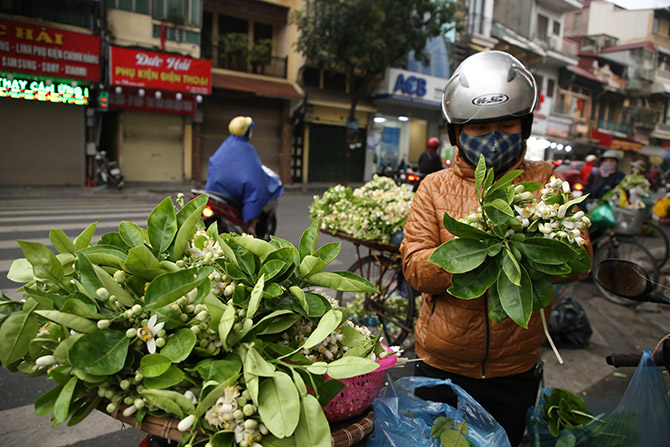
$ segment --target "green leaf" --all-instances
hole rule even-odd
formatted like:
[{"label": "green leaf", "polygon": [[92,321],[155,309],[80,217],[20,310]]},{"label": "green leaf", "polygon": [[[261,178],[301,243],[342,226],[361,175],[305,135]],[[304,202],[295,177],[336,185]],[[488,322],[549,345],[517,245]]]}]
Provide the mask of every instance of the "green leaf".
[{"label": "green leaf", "polygon": [[174,415],[181,419],[183,418],[185,413],[192,414],[195,410],[192,402],[180,393],[168,390],[148,389],[144,389],[139,393],[153,405],[160,408],[166,412]]},{"label": "green leaf", "polygon": [[187,378],[183,371],[174,365],[171,365],[162,375],[155,377],[145,377],[142,383],[146,388],[150,388],[155,390],[159,390],[172,387],[181,383]]},{"label": "green leaf", "polygon": [[174,206],[170,197],[167,197],[152,211],[148,218],[147,229],[151,245],[155,254],[164,253],[172,242],[177,231],[177,224]]},{"label": "green leaf", "polygon": [[123,266],[124,270],[130,273],[141,277],[150,281],[156,277],[166,272],[161,266],[158,260],[145,245],[142,245],[137,247],[131,248],[128,252],[127,258]]},{"label": "green leaf", "polygon": [[550,305],[553,300],[554,296],[554,289],[552,284],[548,277],[541,277],[543,278],[534,279],[532,282],[533,294],[533,310],[538,310],[546,307]]},{"label": "green leaf", "polygon": [[61,391],[55,403],[53,413],[54,421],[57,425],[63,422],[68,418],[70,405],[74,391],[78,381],[77,377],[71,377]]},{"label": "green leaf", "polygon": [[428,259],[428,261],[438,266],[451,273],[464,273],[474,269],[483,263],[487,256],[489,245],[481,241],[470,239],[462,239],[458,238],[446,242],[435,249]]},{"label": "green leaf", "polygon": [[63,278],[64,273],[62,264],[50,250],[40,243],[18,240],[20,246],[26,259],[32,264],[34,274],[36,278],[49,281],[58,285]]},{"label": "green leaf", "polygon": [[527,260],[528,266],[533,269],[543,273],[547,275],[556,276],[565,276],[571,274],[572,270],[568,263],[564,263],[559,265],[543,264],[537,263],[529,259]]},{"label": "green leaf", "polygon": [[247,318],[253,318],[260,305],[260,301],[262,297],[265,280],[262,274],[254,286],[254,287],[251,293],[247,311]]},{"label": "green leaf", "polygon": [[235,319],[236,313],[233,305],[228,305],[224,311],[223,315],[222,315],[218,326],[218,330],[219,336],[222,342],[222,345],[225,350],[230,351],[231,347],[227,342],[228,335],[229,335],[232,328],[235,323]]},{"label": "green leaf", "polygon": [[[200,417],[213,406],[218,398],[224,395],[224,389],[237,383],[239,375],[235,375],[227,380],[218,384],[215,388],[207,392],[199,397],[197,406],[194,413],[196,417]],[[203,384],[202,391],[204,393],[206,388]],[[249,388],[248,382],[246,387]]]},{"label": "green leaf", "polygon": [[314,255],[322,260],[326,265],[333,261],[338,256],[341,247],[341,243],[328,243],[317,249]]},{"label": "green leaf", "polygon": [[515,285],[520,286],[521,274],[521,270],[518,262],[514,255],[509,248],[506,248],[505,252],[502,256],[502,260],[501,265],[503,271],[511,283]]},{"label": "green leaf", "polygon": [[284,270],[286,266],[284,262],[279,260],[267,260],[261,267],[258,273],[259,276],[264,276],[266,281],[272,280]]},{"label": "green leaf", "polygon": [[305,293],[300,287],[296,286],[292,286],[288,288],[291,293],[297,300],[300,304],[303,309],[307,312],[309,312],[309,306],[306,299]]},{"label": "green leaf", "polygon": [[72,426],[77,424],[83,420],[100,404],[101,398],[97,397],[92,398],[88,395],[87,397],[79,399],[74,403],[77,407],[75,410],[68,421],[67,426]]},{"label": "green leaf", "polygon": [[301,348],[302,349],[307,350],[319,344],[329,336],[340,324],[342,320],[342,312],[333,308],[325,314],[320,320],[316,328],[309,336]]},{"label": "green leaf", "polygon": [[205,359],[201,361],[196,365],[196,370],[205,383],[207,381],[213,380],[219,383],[223,382],[239,374],[242,368],[242,363],[238,355],[232,354],[224,359]]},{"label": "green leaf", "polygon": [[180,363],[188,357],[195,346],[197,341],[197,337],[191,329],[187,328],[183,328],[178,331],[167,339],[166,345],[160,350],[160,354],[168,358],[173,363]]},{"label": "green leaf", "polygon": [[450,295],[463,299],[472,299],[477,298],[484,294],[496,281],[498,277],[498,261],[491,259],[484,262],[476,268],[466,273],[452,275],[452,284],[447,291]]},{"label": "green leaf", "polygon": [[94,375],[111,375],[121,371],[125,363],[130,341],[126,336],[125,331],[115,330],[105,330],[86,334],[79,338],[72,346],[69,351],[69,359],[72,366]]},{"label": "green leaf", "polygon": [[70,313],[51,310],[37,310],[35,313],[49,320],[80,333],[91,333],[97,330],[96,324],[86,318]]},{"label": "green leaf", "polygon": [[21,310],[12,313],[3,321],[0,327],[0,361],[3,366],[7,367],[21,359],[29,351],[30,342],[36,335],[41,325],[31,310]]},{"label": "green leaf", "polygon": [[49,234],[49,238],[53,245],[59,253],[67,253],[74,254],[77,250],[75,245],[65,233],[62,229],[51,229]]},{"label": "green leaf", "polygon": [[115,281],[113,277],[102,268],[94,264],[93,265],[93,269],[102,286],[106,288],[110,294],[115,296],[117,301],[128,307],[134,306],[135,302],[133,298],[120,284]]},{"label": "green leaf", "polygon": [[505,311],[502,307],[496,287],[490,287],[488,290],[488,301],[489,317],[493,323],[499,323],[508,318],[508,316]]},{"label": "green leaf", "polygon": [[475,170],[474,176],[475,180],[475,187],[478,198],[481,198],[483,194],[482,186],[485,179],[486,173],[486,165],[485,158],[481,153]]},{"label": "green leaf", "polygon": [[496,237],[493,235],[480,230],[467,224],[460,222],[445,212],[443,218],[443,223],[446,229],[453,235],[457,237],[481,240],[487,239]]},{"label": "green leaf", "polygon": [[47,392],[41,395],[35,402],[35,412],[36,416],[40,417],[44,416],[53,410],[57,399],[65,385],[58,385]]},{"label": "green leaf", "polygon": [[[201,215],[207,203],[206,202],[201,204],[198,208],[194,209],[188,217],[181,223],[179,225],[173,249],[173,258],[176,260],[181,259],[184,253],[185,248],[195,232],[198,224],[201,220]],[[196,199],[192,200],[189,204],[194,203]],[[177,220],[180,220],[178,213]]]},{"label": "green leaf", "polygon": [[237,244],[243,247],[248,250],[261,259],[263,262],[269,254],[277,249],[269,243],[261,239],[251,237],[239,236],[234,239]]},{"label": "green leaf", "polygon": [[573,251],[568,245],[557,240],[540,237],[531,237],[522,242],[512,241],[512,246],[518,249],[529,259],[535,262],[543,264],[558,265],[562,264],[568,260],[570,256],[574,256]]},{"label": "green leaf", "polygon": [[182,226],[185,221],[198,209],[202,207],[208,203],[209,197],[207,194],[203,194],[197,196],[184,205],[184,207],[178,212],[176,217],[178,226]]},{"label": "green leaf", "polygon": [[74,239],[74,243],[77,249],[80,250],[88,246],[90,243],[95,231],[98,222],[94,222],[85,229]]},{"label": "green leaf", "polygon": [[148,354],[143,356],[140,361],[140,371],[144,377],[159,377],[167,371],[171,365],[171,360],[167,356],[156,353],[154,354]]},{"label": "green leaf", "polygon": [[315,256],[310,255],[306,255],[303,259],[300,264],[299,269],[301,275],[306,277],[310,275],[315,273],[320,272],[325,268],[327,264],[321,259]]},{"label": "green leaf", "polygon": [[492,206],[500,211],[510,217],[514,217],[515,216],[514,212],[508,203],[501,199],[494,199],[490,204],[490,206]]},{"label": "green leaf", "polygon": [[298,424],[300,416],[300,398],[297,390],[291,378],[285,373],[281,372],[277,372],[275,376],[263,380],[260,386],[258,396],[259,400],[258,405],[258,411],[261,419],[271,433],[279,438],[291,436],[294,432]]},{"label": "green leaf", "polygon": [[139,226],[131,222],[126,221],[122,221],[119,225],[119,234],[122,239],[127,246],[131,248],[145,245],[144,244],[144,238],[143,233]]},{"label": "green leaf", "polygon": [[165,273],[155,278],[147,288],[145,295],[145,309],[150,310],[161,307],[175,301],[197,287],[204,282],[209,281],[208,277],[213,271],[213,267],[200,267],[187,269],[176,272]]},{"label": "green leaf", "polygon": [[299,244],[299,249],[300,259],[303,259],[305,256],[314,254],[316,250],[318,242],[318,231],[321,223],[321,219],[316,219],[318,220],[313,221],[309,228],[305,231],[301,237]]},{"label": "green leaf", "polygon": [[319,402],[314,396],[307,394],[302,397],[299,422],[295,430],[295,441],[297,447],[331,447],[331,433],[330,426],[327,420]]},{"label": "green leaf", "polygon": [[13,261],[10,267],[7,277],[11,281],[19,283],[26,283],[32,281],[34,278],[33,267],[27,259],[23,258],[18,258]]},{"label": "green leaf", "polygon": [[357,357],[343,357],[328,364],[327,371],[328,376],[335,379],[345,379],[369,373],[379,368],[379,364],[373,360]]},{"label": "green leaf", "polygon": [[568,259],[567,263],[572,268],[572,273],[577,274],[583,274],[588,272],[591,267],[591,259],[588,253],[584,247],[580,247],[576,245],[571,245],[569,246],[575,254]]},{"label": "green leaf", "polygon": [[513,170],[508,172],[498,179],[491,187],[487,193],[487,195],[507,187],[507,186],[511,185],[513,180],[523,173],[523,170]]},{"label": "green leaf", "polygon": [[442,432],[440,439],[442,446],[447,447],[470,447],[471,445],[467,438],[465,436],[467,433],[467,428],[465,422],[462,422],[455,424],[454,429]]},{"label": "green leaf", "polygon": [[254,347],[248,349],[246,357],[244,361],[244,369],[246,373],[261,377],[273,377],[276,373],[275,368],[272,364],[268,362],[258,353]]},{"label": "green leaf", "polygon": [[90,262],[94,264],[112,266],[120,269],[127,258],[126,252],[116,246],[110,245],[105,245],[98,243],[98,244],[82,249],[76,254],[78,255],[83,254],[87,256]]},{"label": "green leaf", "polygon": [[497,285],[497,291],[502,307],[509,317],[519,325],[527,329],[528,324],[533,308],[533,294],[531,281],[525,269],[521,266],[521,277],[520,286],[514,285],[503,272],[499,274]]},{"label": "green leaf", "polygon": [[348,292],[377,293],[378,291],[377,287],[367,280],[351,272],[344,271],[342,272],[321,272],[315,273],[304,279],[310,284],[316,286],[328,288],[339,291]]}]

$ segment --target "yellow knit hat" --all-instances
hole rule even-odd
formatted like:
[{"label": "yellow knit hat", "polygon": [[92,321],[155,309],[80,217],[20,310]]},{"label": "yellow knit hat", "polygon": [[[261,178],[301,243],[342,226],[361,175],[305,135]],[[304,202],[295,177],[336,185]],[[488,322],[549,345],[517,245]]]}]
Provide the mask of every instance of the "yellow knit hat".
[{"label": "yellow knit hat", "polygon": [[244,136],[249,128],[253,123],[252,117],[237,116],[231,120],[228,127],[231,134],[237,136]]}]

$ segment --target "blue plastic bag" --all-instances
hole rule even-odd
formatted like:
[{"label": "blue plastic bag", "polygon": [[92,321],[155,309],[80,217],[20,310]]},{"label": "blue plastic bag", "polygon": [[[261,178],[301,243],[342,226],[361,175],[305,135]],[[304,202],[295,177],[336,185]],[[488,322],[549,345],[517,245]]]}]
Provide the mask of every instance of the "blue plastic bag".
[{"label": "blue plastic bag", "polygon": [[[441,447],[439,438],[430,438],[434,420],[439,416],[443,416],[454,419],[456,423],[465,421],[468,431],[466,438],[476,446],[499,447],[511,447],[506,432],[485,409],[460,387],[449,380],[443,380],[424,377],[403,377],[384,388],[373,402],[375,425],[374,432],[367,442],[367,447]],[[423,400],[414,395],[415,388],[444,385],[450,386],[458,396],[457,408],[442,403]]]},{"label": "blue plastic bag", "polygon": [[[662,374],[662,368],[656,366],[651,351],[645,350],[636,371],[619,403],[612,412],[594,416],[594,420],[581,429],[575,430],[564,430],[559,433],[559,438],[554,438],[549,431],[548,425],[542,414],[543,397],[535,409],[531,408],[528,414],[528,429],[532,447],[656,447],[670,444],[670,403]],[[550,394],[552,388],[544,388],[542,396]]]}]

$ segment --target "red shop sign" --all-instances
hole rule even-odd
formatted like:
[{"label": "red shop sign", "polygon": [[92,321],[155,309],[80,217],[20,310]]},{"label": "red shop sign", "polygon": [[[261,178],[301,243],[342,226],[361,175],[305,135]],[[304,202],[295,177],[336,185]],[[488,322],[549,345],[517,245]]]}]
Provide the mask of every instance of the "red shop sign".
[{"label": "red shop sign", "polygon": [[112,91],[109,96],[109,105],[110,109],[124,109],[159,112],[190,115],[194,113],[196,108],[196,100],[190,95],[183,95],[178,99],[177,93],[163,93],[161,97],[157,98],[153,95],[145,94],[145,96],[140,96],[137,89],[124,89],[119,95]]},{"label": "red shop sign", "polygon": [[100,81],[100,37],[80,33],[0,19],[0,71],[19,72],[61,78],[90,81]]},{"label": "red shop sign", "polygon": [[112,46],[110,50],[110,83],[114,85],[129,86],[140,88],[163,90],[169,90],[199,94],[211,94],[211,60],[198,59],[182,56],[116,47]]}]

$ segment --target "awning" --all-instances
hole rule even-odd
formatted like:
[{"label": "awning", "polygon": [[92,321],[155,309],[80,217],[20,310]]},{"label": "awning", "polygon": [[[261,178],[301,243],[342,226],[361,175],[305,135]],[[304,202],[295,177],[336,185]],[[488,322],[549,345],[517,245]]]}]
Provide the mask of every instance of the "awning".
[{"label": "awning", "polygon": [[304,94],[301,88],[296,84],[281,80],[263,80],[253,78],[212,72],[212,87],[253,93],[258,96],[288,99],[299,99],[303,98]]}]

